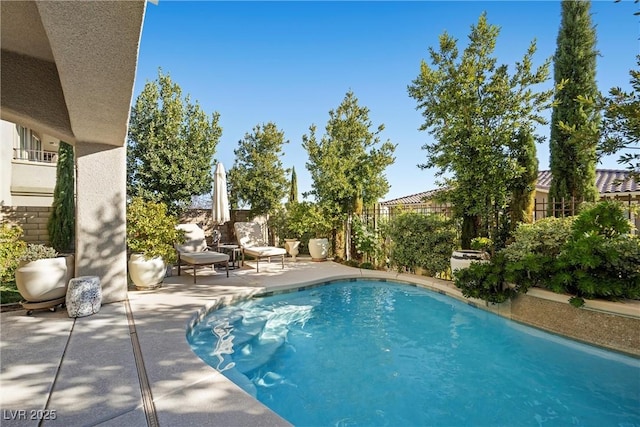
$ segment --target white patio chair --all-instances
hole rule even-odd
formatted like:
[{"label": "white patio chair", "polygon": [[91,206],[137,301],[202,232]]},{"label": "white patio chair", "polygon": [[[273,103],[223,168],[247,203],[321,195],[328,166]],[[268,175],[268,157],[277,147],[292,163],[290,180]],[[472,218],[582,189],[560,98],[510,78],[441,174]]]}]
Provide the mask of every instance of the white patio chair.
[{"label": "white patio chair", "polygon": [[235,222],[234,226],[236,237],[242,253],[242,265],[244,264],[245,254],[252,256],[256,259],[256,269],[259,273],[259,260],[262,258],[269,258],[276,256],[280,256],[282,260],[282,267],[284,270],[284,258],[286,254],[286,249],[267,245],[264,238],[260,224],[253,222]]}]

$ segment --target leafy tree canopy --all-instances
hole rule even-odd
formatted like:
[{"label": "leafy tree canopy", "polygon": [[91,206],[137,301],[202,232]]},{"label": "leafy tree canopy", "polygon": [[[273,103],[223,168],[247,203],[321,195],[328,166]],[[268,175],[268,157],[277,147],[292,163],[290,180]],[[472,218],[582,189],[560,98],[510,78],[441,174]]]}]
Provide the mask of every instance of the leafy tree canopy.
[{"label": "leafy tree canopy", "polygon": [[333,216],[336,221],[351,213],[357,212],[362,206],[374,203],[388,192],[389,186],[384,170],[395,161],[393,155],[396,146],[389,141],[381,143],[379,135],[384,130],[384,125],[380,125],[376,130],[371,130],[372,124],[369,118],[369,108],[358,106],[358,101],[353,92],[349,91],[338,108],[329,112],[329,119],[325,128],[325,134],[318,142],[315,125],[311,125],[309,135],[303,135],[303,146],[310,156],[306,166],[310,173],[313,181],[311,194],[316,198],[317,202]]},{"label": "leafy tree canopy", "polygon": [[[599,135],[601,117],[599,111],[592,106],[580,102],[580,98],[595,99],[598,94],[596,79],[596,60],[598,53],[596,49],[596,30],[592,23],[590,13],[591,1],[575,1],[563,0],[562,5],[562,17],[557,39],[557,46],[554,58],[554,78],[557,84],[563,82],[563,89],[557,93],[556,102],[552,110],[550,136],[550,165],[552,181],[548,196],[560,202],[564,197],[568,204],[571,199],[578,201],[594,201],[598,194],[595,184],[596,154],[596,147]],[[549,210],[559,215],[563,212],[555,206],[551,205]]]},{"label": "leafy tree canopy", "polygon": [[147,200],[165,203],[171,213],[178,213],[189,206],[192,196],[210,193],[212,186],[212,176],[211,172],[215,150],[222,133],[219,123],[219,114],[215,113],[209,119],[197,102],[191,102],[190,97],[182,98],[182,91],[178,84],[172,82],[170,76],[164,74],[159,70],[158,79],[147,83],[135,102],[131,114],[127,146],[127,187],[128,197],[139,196]]},{"label": "leafy tree canopy", "polygon": [[[420,168],[437,167],[436,175],[441,176],[450,189],[444,196],[455,205],[457,214],[467,219],[474,217],[466,233],[467,246],[472,238],[478,236],[482,218],[486,227],[496,213],[506,206],[512,190],[511,186],[529,168],[518,161],[518,154],[526,150],[521,144],[529,142],[519,134],[535,136],[534,125],[546,123],[541,111],[549,108],[554,90],[536,91],[532,87],[546,81],[549,75],[550,59],[534,70],[533,57],[536,51],[536,42],[532,41],[522,60],[516,63],[514,74],[510,76],[507,65],[499,65],[493,54],[499,32],[498,26],[488,24],[486,14],[482,14],[471,28],[468,46],[460,53],[455,39],[445,32],[439,38],[439,50],[429,48],[431,65],[422,60],[419,75],[408,88],[409,95],[417,101],[417,109],[421,111],[425,121],[420,130],[428,131],[435,139],[421,147],[427,152],[427,161]],[[534,136],[538,142],[542,138]]]},{"label": "leafy tree canopy", "polygon": [[255,126],[252,133],[246,133],[244,138],[238,142],[238,148],[234,150],[235,162],[228,175],[228,179],[230,191],[230,203],[236,208],[241,205],[249,205],[251,216],[271,214],[281,205],[283,199],[288,193],[288,182],[286,176],[288,171],[284,169],[281,160],[283,152],[283,144],[288,143],[284,138],[284,132],[277,129],[275,122],[270,122],[266,124]]}]

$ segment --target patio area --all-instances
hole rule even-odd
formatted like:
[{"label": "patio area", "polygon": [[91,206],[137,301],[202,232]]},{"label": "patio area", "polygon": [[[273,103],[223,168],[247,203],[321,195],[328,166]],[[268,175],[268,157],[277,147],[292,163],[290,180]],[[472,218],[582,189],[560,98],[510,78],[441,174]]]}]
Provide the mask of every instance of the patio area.
[{"label": "patio area", "polygon": [[[288,257],[283,270],[279,262],[262,263],[258,274],[249,261],[243,268],[232,270],[228,279],[223,270],[202,269],[198,271],[198,282],[194,285],[190,267],[180,276],[174,275],[165,279],[163,287],[154,291],[129,290],[127,301],[103,305],[98,314],[76,319],[69,318],[65,308],[56,312],[38,311],[27,317],[24,310],[1,313],[1,346],[2,364],[0,379],[2,385],[1,402],[3,426],[43,425],[86,426],[157,426],[189,425],[236,426],[283,426],[289,424],[206,364],[192,352],[186,339],[187,326],[198,311],[223,299],[241,298],[266,290],[275,290],[347,277],[380,277],[402,279],[403,275],[347,267],[330,261],[317,263],[303,258],[294,263]],[[413,276],[411,280],[448,293],[460,293],[447,282]]]}]

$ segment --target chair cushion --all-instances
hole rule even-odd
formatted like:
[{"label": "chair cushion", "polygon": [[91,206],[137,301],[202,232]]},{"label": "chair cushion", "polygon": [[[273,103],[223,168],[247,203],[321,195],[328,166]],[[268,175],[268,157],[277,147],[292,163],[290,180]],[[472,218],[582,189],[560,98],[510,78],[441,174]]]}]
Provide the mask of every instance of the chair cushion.
[{"label": "chair cushion", "polygon": [[274,247],[270,246],[265,246],[261,247],[257,246],[258,247],[245,247],[244,252],[249,255],[259,257],[276,256],[285,255],[287,251],[283,248]]},{"label": "chair cushion", "polygon": [[224,262],[229,260],[229,256],[230,255],[212,251],[210,252],[184,253],[180,253],[180,259],[185,262],[189,264],[196,265],[203,265],[216,263],[220,262]]},{"label": "chair cushion", "polygon": [[185,243],[175,245],[176,250],[181,253],[186,252],[198,252],[205,251],[207,247],[204,230],[196,224],[179,224],[176,228],[185,232]]}]

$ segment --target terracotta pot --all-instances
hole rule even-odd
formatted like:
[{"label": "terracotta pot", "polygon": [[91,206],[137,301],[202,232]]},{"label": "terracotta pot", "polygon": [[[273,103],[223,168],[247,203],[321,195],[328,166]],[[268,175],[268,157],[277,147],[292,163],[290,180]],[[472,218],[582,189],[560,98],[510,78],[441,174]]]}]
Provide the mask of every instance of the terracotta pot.
[{"label": "terracotta pot", "polygon": [[167,272],[167,268],[163,259],[159,257],[152,258],[148,260],[141,254],[133,253],[130,257],[128,264],[129,275],[137,289],[146,290],[159,288],[160,287]]}]

